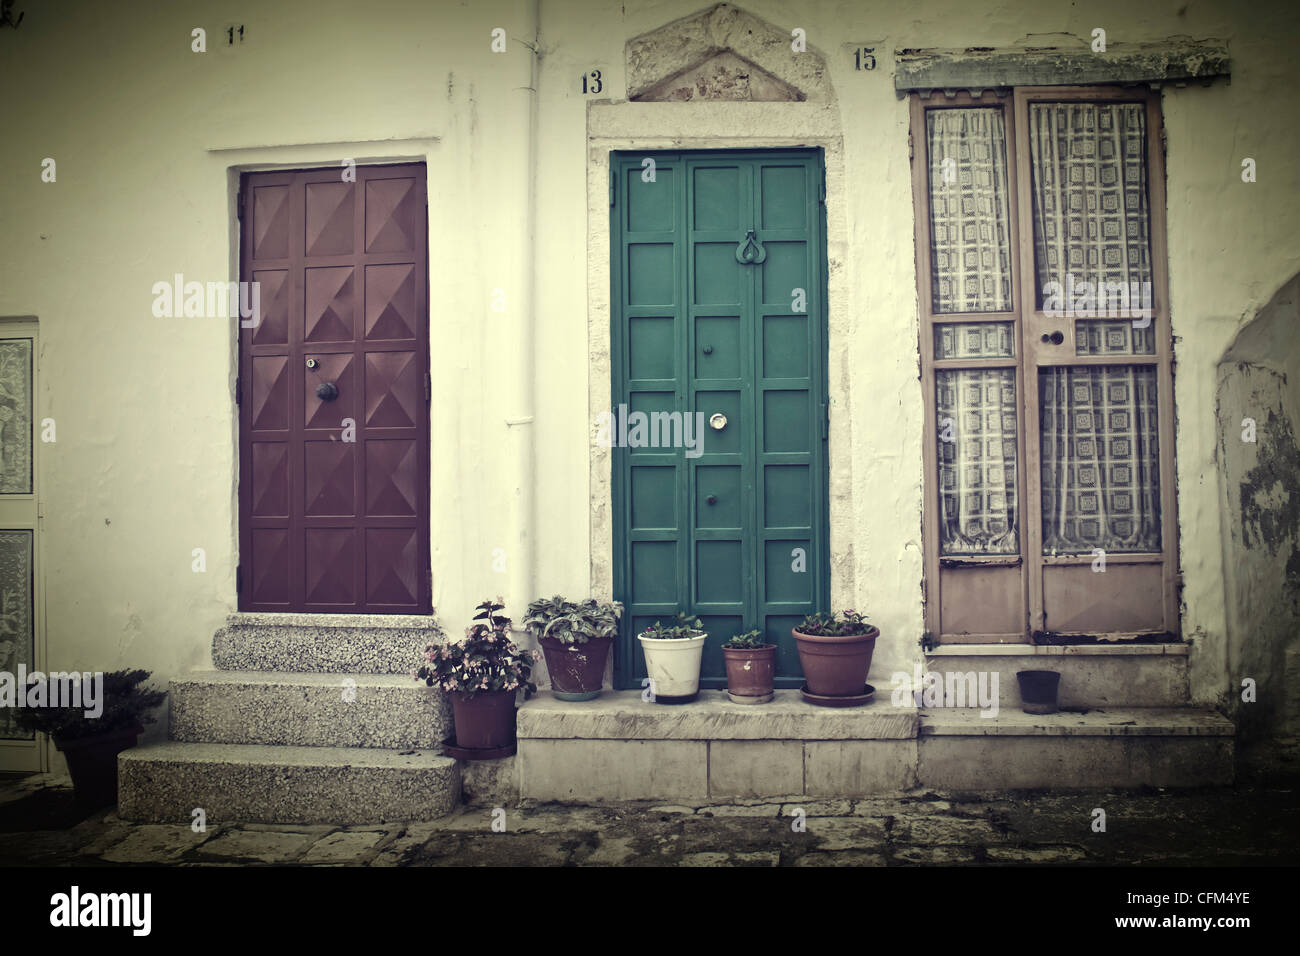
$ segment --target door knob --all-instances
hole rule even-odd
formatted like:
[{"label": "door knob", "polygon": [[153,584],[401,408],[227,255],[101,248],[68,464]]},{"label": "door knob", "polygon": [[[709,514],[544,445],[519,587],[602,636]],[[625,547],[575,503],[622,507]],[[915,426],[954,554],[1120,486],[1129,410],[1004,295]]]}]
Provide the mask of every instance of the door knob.
[{"label": "door knob", "polygon": [[710,417],[709,422],[710,426],[715,430],[721,430],[727,425],[727,419],[725,415],[721,413],[715,413]]},{"label": "door knob", "polygon": [[711,355],[713,351],[712,346],[707,345],[703,347],[702,351],[704,355]]},{"label": "door knob", "polygon": [[706,503],[710,505],[716,504],[717,500],[715,495],[710,494],[706,498]]},{"label": "door knob", "polygon": [[319,385],[316,390],[317,397],[324,401],[332,401],[338,397],[339,391],[337,387],[334,383],[327,382]]}]

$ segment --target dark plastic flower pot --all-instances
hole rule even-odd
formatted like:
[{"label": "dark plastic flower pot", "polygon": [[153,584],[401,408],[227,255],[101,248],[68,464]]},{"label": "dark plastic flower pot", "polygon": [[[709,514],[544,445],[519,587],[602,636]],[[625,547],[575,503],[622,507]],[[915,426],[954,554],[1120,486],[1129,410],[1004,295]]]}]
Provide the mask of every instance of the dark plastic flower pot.
[{"label": "dark plastic flower pot", "polygon": [[1017,671],[1017,678],[1021,695],[1023,712],[1036,715],[1053,714],[1059,712],[1058,701],[1060,674],[1054,671],[1035,670]]},{"label": "dark plastic flower pot", "polygon": [[543,650],[551,683],[552,694],[558,699],[568,701],[583,701],[593,699],[599,695],[602,689],[604,672],[612,640],[604,638],[588,640],[585,644],[567,645],[555,638],[547,637],[539,640]]},{"label": "dark plastic flower pot", "polygon": [[727,690],[731,700],[740,703],[763,703],[773,699],[775,644],[770,644],[755,648],[736,648],[722,647],[728,684]]},{"label": "dark plastic flower pot", "polygon": [[876,639],[879,635],[879,629],[872,625],[865,635],[828,636],[808,635],[792,628],[808,690],[813,695],[831,697],[863,696]]},{"label": "dark plastic flower pot", "polygon": [[470,749],[487,749],[507,746],[515,739],[516,725],[515,703],[517,691],[491,691],[478,693],[470,697],[458,692],[452,694],[452,701],[456,743],[460,747]]},{"label": "dark plastic flower pot", "polygon": [[87,811],[117,804],[118,758],[120,753],[135,746],[144,727],[137,725],[91,736],[68,739],[55,739],[55,745],[64,754],[73,783],[76,801],[79,807]]}]

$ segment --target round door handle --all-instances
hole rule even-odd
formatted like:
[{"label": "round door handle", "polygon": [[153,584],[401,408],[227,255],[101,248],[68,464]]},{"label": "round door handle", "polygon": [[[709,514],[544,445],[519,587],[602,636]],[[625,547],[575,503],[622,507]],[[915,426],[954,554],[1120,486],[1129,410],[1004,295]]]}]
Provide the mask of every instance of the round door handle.
[{"label": "round door handle", "polygon": [[707,345],[703,347],[702,351],[704,355],[711,355],[713,351],[712,346]]},{"label": "round door handle", "polygon": [[710,494],[706,498],[706,502],[708,505],[712,505],[716,504],[717,500],[715,495]]},{"label": "round door handle", "polygon": [[334,383],[327,382],[319,385],[316,390],[317,397],[324,401],[332,401],[338,397],[339,391],[337,387]]},{"label": "round door handle", "polygon": [[725,415],[721,413],[714,413],[709,420],[709,425],[715,430],[721,430],[727,425],[727,419]]}]

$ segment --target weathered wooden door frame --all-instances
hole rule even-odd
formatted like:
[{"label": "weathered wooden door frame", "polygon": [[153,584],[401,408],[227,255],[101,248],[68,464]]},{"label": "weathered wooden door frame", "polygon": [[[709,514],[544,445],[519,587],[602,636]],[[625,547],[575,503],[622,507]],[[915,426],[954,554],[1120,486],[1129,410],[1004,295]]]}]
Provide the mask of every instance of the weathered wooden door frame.
[{"label": "weathered wooden door frame", "polygon": [[[419,474],[417,528],[421,536],[418,564],[420,601],[413,610],[363,611],[372,614],[405,613],[432,613],[432,524],[431,491],[432,421],[428,401],[431,370],[431,343],[429,283],[428,154],[409,157],[377,158],[351,162],[354,169],[370,170],[398,166],[417,166],[421,168],[420,185],[425,197],[422,245],[424,250],[423,323],[423,346],[416,349],[425,381],[424,441],[417,470]],[[335,161],[305,161],[299,162],[273,163],[259,162],[227,167],[232,188],[235,214],[231,223],[235,272],[241,280],[247,280],[248,260],[245,247],[248,234],[245,225],[246,182],[250,176],[262,174],[329,173],[333,176],[343,175]],[[251,524],[247,519],[240,486],[249,480],[249,463],[242,454],[243,432],[246,427],[247,407],[241,381],[245,373],[241,326],[235,321],[233,331],[234,395],[235,400],[234,535],[237,555],[247,556]],[[235,565],[235,606],[243,611],[251,589],[238,556]],[[364,495],[365,488],[359,488],[356,493]],[[358,223],[359,235],[365,224]],[[248,152],[259,153],[264,150],[255,149]],[[364,564],[364,554],[357,559]]]},{"label": "weathered wooden door frame", "polygon": [[[1109,554],[1106,562],[1120,575],[1129,566],[1159,564],[1162,569],[1159,599],[1166,627],[1159,637],[1179,632],[1179,545],[1177,513],[1172,334],[1169,300],[1165,175],[1160,92],[1104,86],[1019,87],[1009,92],[959,93],[935,102],[911,95],[909,140],[913,148],[912,182],[924,417],[924,485],[923,512],[925,627],[934,642],[1030,644],[1035,632],[1046,630],[1043,584],[1044,567],[1090,564],[1093,555],[1042,555],[1042,538],[1038,367],[1051,364],[1067,366],[1136,365],[1156,368],[1157,384],[1162,551],[1158,554]],[[1063,342],[1048,353],[1038,339],[1046,324],[1031,282],[1024,278],[1035,273],[1029,174],[1028,109],[1031,102],[1139,102],[1145,104],[1147,158],[1146,162],[1152,267],[1154,354],[1099,358],[1076,354],[1074,322],[1060,323]],[[1021,514],[1018,555],[940,556],[936,388],[933,328],[938,322],[1011,321],[1017,346],[1013,359],[950,360],[946,367],[1012,367],[1016,373],[1017,460],[1018,507]],[[997,313],[935,313],[932,308],[928,146],[925,114],[930,109],[967,109],[977,107],[1001,109],[1005,121],[1010,219],[1012,301],[1006,311]],[[1015,631],[946,634],[942,632],[943,568],[971,569],[1018,568],[1021,575],[1020,596],[1023,626]]]},{"label": "weathered wooden door frame", "polygon": [[[47,656],[43,537],[41,530],[43,511],[41,496],[42,446],[42,420],[39,413],[41,386],[40,354],[41,350],[39,322],[35,315],[0,316],[0,338],[26,338],[31,340],[31,393],[30,426],[32,492],[24,494],[11,494],[3,496],[9,505],[0,521],[0,528],[31,532],[30,579],[32,634],[32,658],[26,672],[46,671],[49,665]],[[49,738],[44,734],[36,733],[32,740],[0,740],[0,772],[45,772],[50,769]],[[61,662],[56,662],[55,671]]]},{"label": "weathered wooden door frame", "polygon": [[[825,191],[826,157],[824,147],[695,148],[634,150],[626,149],[611,150],[607,156],[610,187],[609,234],[610,296],[609,323],[612,394],[616,402],[624,389],[622,356],[626,347],[618,304],[623,275],[621,266],[622,226],[614,207],[615,171],[620,159],[640,163],[643,158],[658,155],[754,158],[785,153],[813,153],[821,180],[821,201],[818,207],[817,241],[821,244],[816,260],[820,304],[812,324],[816,340],[812,354],[818,368],[812,373],[823,409],[829,409],[829,267]],[[829,611],[831,586],[830,542],[829,443],[823,430],[819,456],[814,457],[819,469],[816,511],[812,518],[822,537],[817,561],[824,570],[815,599],[821,609]],[[610,456],[610,481],[613,533],[611,560],[614,595],[624,595],[627,582],[627,544],[622,516],[628,505],[617,452]],[[639,652],[629,616],[623,620],[614,658],[614,687],[627,689],[637,686],[632,663]],[[798,687],[802,677],[777,677],[778,687]],[[727,683],[723,677],[701,679],[702,687],[723,687]],[[755,610],[747,599],[745,617],[752,625]]]}]

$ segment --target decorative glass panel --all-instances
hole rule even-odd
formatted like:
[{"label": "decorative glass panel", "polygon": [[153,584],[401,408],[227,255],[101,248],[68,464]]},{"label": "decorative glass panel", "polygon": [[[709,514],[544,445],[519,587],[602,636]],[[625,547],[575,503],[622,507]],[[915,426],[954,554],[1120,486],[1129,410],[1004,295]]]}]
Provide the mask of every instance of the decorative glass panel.
[{"label": "decorative glass panel", "polygon": [[988,312],[1011,311],[1011,261],[1004,114],[997,108],[967,109],[932,109],[927,111],[932,268],[932,308],[935,313]]},{"label": "decorative glass panel", "polygon": [[1017,432],[1015,370],[1007,369],[936,371],[941,554],[1018,554],[1018,513],[1016,499]]},{"label": "decorative glass panel", "polygon": [[[29,530],[0,530],[0,673],[11,675],[16,682],[19,664],[30,671],[34,658],[34,640],[32,588],[32,566],[33,532]],[[0,707],[0,739],[32,740],[33,734],[18,730],[13,720],[13,709]]]},{"label": "decorative glass panel", "polygon": [[1108,552],[1155,553],[1161,550],[1157,388],[1156,369],[1151,366],[1089,366],[1045,368],[1039,371],[1041,442],[1043,553],[1089,553],[1096,547]]},{"label": "decorative glass panel", "polygon": [[1032,173],[1032,212],[1039,307],[1046,311],[1084,316],[1125,314],[1110,295],[1105,304],[1096,300],[1098,290],[1123,290],[1132,307],[1151,298],[1145,106],[1141,104],[1035,103],[1029,107],[1029,139]]},{"label": "decorative glass panel", "polygon": [[32,494],[32,340],[28,338],[0,339],[0,494]]},{"label": "decorative glass panel", "polygon": [[1076,353],[1082,355],[1146,355],[1155,353],[1153,330],[1151,326],[1140,328],[1129,322],[1103,322],[1092,320],[1076,321]]},{"label": "decorative glass panel", "polygon": [[1008,358],[1014,356],[1013,335],[1013,324],[1009,322],[980,322],[976,323],[951,323],[935,324],[935,360],[979,358]]}]

